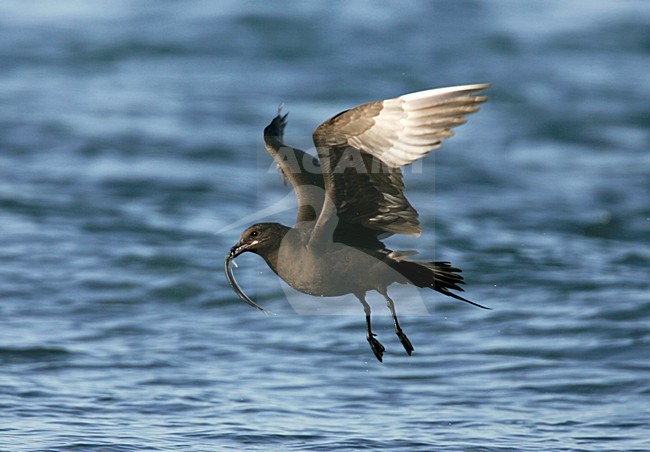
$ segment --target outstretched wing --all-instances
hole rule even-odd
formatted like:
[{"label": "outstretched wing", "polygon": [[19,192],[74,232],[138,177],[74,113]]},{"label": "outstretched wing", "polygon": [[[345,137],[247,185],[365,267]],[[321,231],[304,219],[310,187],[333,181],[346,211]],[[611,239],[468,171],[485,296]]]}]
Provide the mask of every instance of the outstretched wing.
[{"label": "outstretched wing", "polygon": [[451,129],[466,122],[465,116],[478,110],[477,104],[487,101],[487,97],[477,95],[481,91],[488,88],[490,84],[475,84],[427,90],[404,95],[396,98],[367,103],[338,114],[317,127],[313,135],[322,169],[325,188],[331,207],[322,209],[317,228],[326,229],[325,225],[337,220],[336,230],[361,228],[373,230],[376,235],[384,233],[397,233],[409,235],[419,235],[420,229],[417,212],[410,204],[404,195],[401,167],[423,157],[440,146],[443,140],[453,135]]},{"label": "outstretched wing", "polygon": [[315,157],[300,150],[287,146],[283,142],[283,135],[288,113],[282,116],[280,107],[276,116],[264,131],[265,147],[274,160],[285,183],[289,181],[296,195],[298,208],[296,223],[315,221],[322,208],[324,196],[324,183],[319,163]]}]

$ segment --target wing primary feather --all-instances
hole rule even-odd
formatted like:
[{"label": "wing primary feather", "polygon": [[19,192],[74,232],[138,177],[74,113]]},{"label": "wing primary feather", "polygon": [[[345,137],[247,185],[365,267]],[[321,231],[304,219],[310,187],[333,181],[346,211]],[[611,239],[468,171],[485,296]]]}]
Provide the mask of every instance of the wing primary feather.
[{"label": "wing primary feather", "polygon": [[[328,195],[334,202],[336,210],[322,210],[317,225],[330,224],[324,216],[336,214],[338,218],[337,231],[374,230],[377,236],[387,233],[417,235],[420,231],[417,212],[410,204],[404,195],[401,167],[412,163],[441,146],[442,142],[453,135],[452,129],[467,122],[466,116],[479,110],[479,105],[488,99],[479,93],[488,88],[489,84],[481,83],[426,90],[403,95],[395,98],[366,103],[337,114],[317,127],[313,136],[323,171],[324,186]],[[346,165],[343,175],[338,169],[342,157],[350,147],[367,156],[364,160],[365,168],[356,164]],[[360,170],[364,174],[353,174],[355,169]],[[387,169],[378,172],[378,167]],[[375,169],[374,162],[380,163]]]},{"label": "wing primary feather", "polygon": [[[324,183],[322,173],[316,170],[318,163],[314,157],[298,149],[285,145],[283,141],[284,131],[287,124],[288,113],[282,114],[283,104],[278,105],[277,113],[269,125],[264,129],[264,137],[265,147],[273,159],[285,184],[290,182],[298,202],[298,210],[296,223],[301,223],[307,221],[314,221],[318,216],[322,207],[324,195]],[[309,165],[308,169],[304,165]]]}]

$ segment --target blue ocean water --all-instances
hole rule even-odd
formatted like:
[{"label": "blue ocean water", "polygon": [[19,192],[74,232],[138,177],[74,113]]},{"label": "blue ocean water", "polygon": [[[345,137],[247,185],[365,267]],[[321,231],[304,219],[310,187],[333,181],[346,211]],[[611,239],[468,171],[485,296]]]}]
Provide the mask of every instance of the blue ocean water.
[{"label": "blue ocean water", "polygon": [[[25,2],[8,0],[0,3],[0,408],[0,450],[349,450],[363,448],[394,450],[650,450],[650,31],[650,9],[643,1],[584,1],[325,2],[167,1]],[[493,308],[483,311],[431,292],[394,292],[403,327],[416,348],[412,358],[405,355],[380,307],[373,327],[387,349],[383,365],[375,361],[366,342],[361,306],[350,300],[302,299],[299,310],[293,294],[254,256],[241,256],[236,274],[243,288],[276,316],[265,317],[237,300],[222,274],[223,258],[243,227],[265,207],[279,212],[269,217],[291,223],[293,202],[262,148],[261,133],[282,100],[290,113],[286,139],[295,147],[310,148],[311,130],[328,117],[360,103],[433,87],[491,81],[490,102],[420,167],[406,171],[407,195],[420,214],[425,233],[418,239],[394,236],[387,244],[460,265],[468,282],[466,296]]]}]

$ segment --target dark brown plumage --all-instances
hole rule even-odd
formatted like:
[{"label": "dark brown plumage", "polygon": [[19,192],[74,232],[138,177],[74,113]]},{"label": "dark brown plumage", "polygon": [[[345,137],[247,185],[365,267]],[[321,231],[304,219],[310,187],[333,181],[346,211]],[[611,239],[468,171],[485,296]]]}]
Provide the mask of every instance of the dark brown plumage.
[{"label": "dark brown plumage", "polygon": [[370,308],[365,299],[366,292],[374,290],[383,295],[392,314],[396,333],[408,354],[412,353],[413,347],[399,325],[393,301],[387,294],[387,287],[392,283],[412,284],[418,287],[427,287],[446,295],[483,308],[451,291],[462,291],[463,278],[458,274],[462,271],[446,262],[422,262],[410,260],[403,254],[387,249],[382,240],[393,234],[419,235],[421,230],[417,212],[405,197],[401,167],[423,157],[441,145],[442,140],[452,135],[451,129],[465,122],[464,116],[478,110],[478,104],[488,99],[477,94],[489,84],[479,84],[429,90],[405,95],[392,99],[367,103],[338,114],[317,127],[313,135],[319,160],[303,151],[287,146],[282,141],[287,116],[279,113],[264,130],[265,145],[282,175],[293,187],[298,203],[296,223],[292,228],[275,223],[260,223],[247,228],[226,258],[226,271],[229,281],[240,297],[257,308],[263,310],[245,296],[234,281],[229,266],[232,259],[246,251],[259,254],[276,274],[296,290],[319,296],[337,296],[352,293],[359,299],[365,309],[367,339],[377,359],[382,362],[384,349],[371,331]]}]

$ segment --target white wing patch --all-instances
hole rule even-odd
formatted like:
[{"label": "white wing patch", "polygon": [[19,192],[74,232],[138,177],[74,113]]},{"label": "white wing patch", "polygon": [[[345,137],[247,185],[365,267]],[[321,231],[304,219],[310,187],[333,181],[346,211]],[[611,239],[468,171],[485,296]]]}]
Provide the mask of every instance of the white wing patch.
[{"label": "white wing patch", "polygon": [[350,144],[377,157],[391,167],[396,168],[403,166],[423,157],[440,146],[443,140],[453,135],[451,129],[466,122],[465,116],[479,110],[477,104],[487,101],[487,97],[477,95],[480,91],[488,88],[490,84],[475,84],[434,89],[408,94],[392,99],[384,100],[379,114],[375,117],[373,126],[361,134],[347,138]]}]

